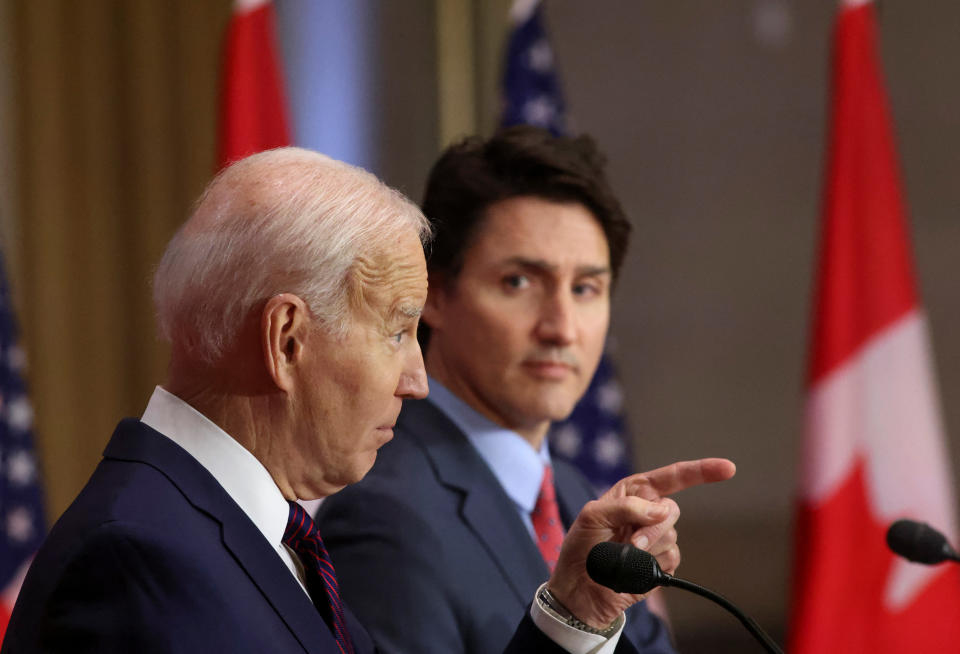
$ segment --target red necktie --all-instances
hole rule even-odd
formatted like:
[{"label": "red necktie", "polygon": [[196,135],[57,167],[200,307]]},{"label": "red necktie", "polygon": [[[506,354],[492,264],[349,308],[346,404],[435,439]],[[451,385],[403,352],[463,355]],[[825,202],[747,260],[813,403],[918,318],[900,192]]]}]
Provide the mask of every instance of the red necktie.
[{"label": "red necktie", "polygon": [[282,540],[298,554],[304,566],[307,579],[307,587],[315,604],[328,622],[341,653],[346,654],[354,654],[353,644],[345,624],[343,606],[339,594],[339,588],[332,562],[313,521],[299,503],[291,502],[287,527]]},{"label": "red necktie", "polygon": [[564,536],[564,530],[560,518],[554,485],[552,467],[545,466],[539,495],[531,516],[539,550],[552,573],[557,563]]}]

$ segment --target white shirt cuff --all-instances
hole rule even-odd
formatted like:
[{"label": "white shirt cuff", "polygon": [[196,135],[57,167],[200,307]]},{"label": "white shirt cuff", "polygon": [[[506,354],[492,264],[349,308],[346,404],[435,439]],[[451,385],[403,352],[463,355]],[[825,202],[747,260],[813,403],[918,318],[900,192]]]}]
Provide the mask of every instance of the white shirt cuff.
[{"label": "white shirt cuff", "polygon": [[625,625],[625,617],[622,613],[618,619],[619,623],[617,630],[608,638],[597,634],[592,634],[573,627],[551,614],[542,606],[536,596],[540,594],[539,588],[529,611],[535,625],[549,638],[558,645],[571,654],[613,654]]}]

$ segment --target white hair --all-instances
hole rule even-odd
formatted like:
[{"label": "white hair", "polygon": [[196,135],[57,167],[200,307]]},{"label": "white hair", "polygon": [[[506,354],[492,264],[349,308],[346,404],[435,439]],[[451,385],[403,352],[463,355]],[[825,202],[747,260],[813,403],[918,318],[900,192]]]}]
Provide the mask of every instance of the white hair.
[{"label": "white hair", "polygon": [[297,148],[281,148],[252,155],[226,168],[207,186],[190,217],[171,240],[154,274],[153,295],[160,333],[166,340],[209,363],[215,363],[233,342],[250,311],[270,297],[285,292],[296,294],[306,303],[314,317],[333,333],[343,333],[350,324],[351,273],[359,259],[389,253],[399,237],[413,230],[424,244],[430,235],[429,224],[416,205],[366,171],[315,152]]}]

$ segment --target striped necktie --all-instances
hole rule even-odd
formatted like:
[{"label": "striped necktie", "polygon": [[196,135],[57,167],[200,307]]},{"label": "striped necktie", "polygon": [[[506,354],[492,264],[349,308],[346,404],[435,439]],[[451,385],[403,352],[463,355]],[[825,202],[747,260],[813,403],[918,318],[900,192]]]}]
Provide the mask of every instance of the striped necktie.
[{"label": "striped necktie", "polygon": [[305,510],[297,502],[291,502],[287,528],[283,536],[283,542],[294,550],[300,558],[305,568],[307,587],[315,604],[328,622],[337,644],[342,654],[354,654],[353,644],[345,624],[343,604],[340,598],[338,584],[332,562],[314,523]]},{"label": "striped necktie", "polygon": [[531,518],[536,536],[538,546],[544,559],[552,573],[557,563],[564,536],[564,531],[560,516],[553,479],[552,466],[545,466],[539,495],[532,513]]}]

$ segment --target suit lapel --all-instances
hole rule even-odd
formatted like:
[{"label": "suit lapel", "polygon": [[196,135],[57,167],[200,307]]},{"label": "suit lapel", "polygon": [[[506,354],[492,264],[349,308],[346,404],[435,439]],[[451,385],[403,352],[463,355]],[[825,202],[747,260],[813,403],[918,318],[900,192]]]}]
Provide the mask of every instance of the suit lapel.
[{"label": "suit lapel", "polygon": [[[228,515],[222,522],[224,544],[308,652],[335,650],[336,645],[331,633],[308,596],[290,577],[290,572],[252,524],[248,526]],[[273,554],[271,559],[266,553]]]},{"label": "suit lapel", "polygon": [[560,512],[565,531],[568,530],[585,504],[596,498],[595,494],[586,481],[570,464],[553,457],[554,478]]},{"label": "suit lapel", "polygon": [[[121,422],[104,453],[105,458],[139,461],[158,469],[179,489],[195,508],[220,523],[223,544],[250,578],[307,652],[336,651],[335,641],[310,599],[291,577],[290,572],[259,530],[206,469],[177,444],[137,420],[127,419]],[[349,626],[359,652],[373,652],[373,646],[365,631],[354,618]]]},{"label": "suit lapel", "polygon": [[492,472],[456,425],[428,400],[405,401],[398,425],[424,448],[434,467],[439,481],[445,486],[462,497],[460,517],[483,546],[521,603],[528,603],[539,585],[549,577],[549,572],[526,527],[518,515],[516,506],[506,493]]}]

